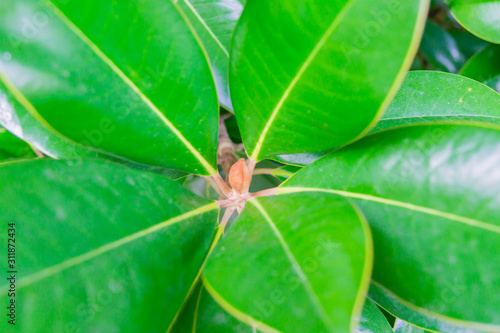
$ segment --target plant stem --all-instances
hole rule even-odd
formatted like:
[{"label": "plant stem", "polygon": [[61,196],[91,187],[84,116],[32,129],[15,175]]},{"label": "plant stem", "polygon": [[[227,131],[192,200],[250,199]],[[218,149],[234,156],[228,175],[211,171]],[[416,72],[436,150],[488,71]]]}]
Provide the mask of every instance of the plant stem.
[{"label": "plant stem", "polygon": [[222,166],[226,176],[226,181],[229,174],[230,168],[231,170],[232,165],[236,163],[238,159],[235,153],[235,145],[230,138],[224,121],[225,117],[221,117],[219,127],[219,135],[218,158],[218,164]]}]

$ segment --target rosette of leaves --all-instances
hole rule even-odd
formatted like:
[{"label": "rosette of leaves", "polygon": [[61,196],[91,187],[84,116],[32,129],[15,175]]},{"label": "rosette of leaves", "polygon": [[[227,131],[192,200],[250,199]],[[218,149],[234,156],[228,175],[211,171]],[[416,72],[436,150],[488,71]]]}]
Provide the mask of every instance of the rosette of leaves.
[{"label": "rosette of leaves", "polygon": [[[211,1],[6,0],[0,6],[0,124],[23,141],[0,134],[6,152],[0,164],[0,219],[3,243],[14,250],[2,251],[2,265],[16,276],[14,291],[9,280],[0,284],[2,305],[15,307],[14,315],[1,322],[6,332],[414,332],[500,332],[500,94],[477,81],[453,74],[423,71],[409,72],[425,27],[429,1],[301,0],[282,1],[250,0],[245,4],[237,0]],[[234,112],[235,118],[219,118],[219,105]],[[241,133],[242,146],[231,141],[235,134],[225,120]],[[460,17],[460,6],[451,9]]]}]

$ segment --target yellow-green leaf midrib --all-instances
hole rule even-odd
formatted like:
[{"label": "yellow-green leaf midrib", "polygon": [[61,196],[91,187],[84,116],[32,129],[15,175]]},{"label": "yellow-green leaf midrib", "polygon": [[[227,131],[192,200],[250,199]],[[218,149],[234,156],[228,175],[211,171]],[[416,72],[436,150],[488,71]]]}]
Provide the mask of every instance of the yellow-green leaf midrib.
[{"label": "yellow-green leaf midrib", "polygon": [[322,36],[304,62],[295,76],[290,83],[275,107],[272,112],[270,117],[266,123],[252,152],[250,155],[253,160],[257,161],[266,137],[274,120],[283,106],[289,95],[303,75],[316,56],[327,42],[356,0],[350,0],[343,7]]},{"label": "yellow-green leaf midrib", "polygon": [[222,43],[205,21],[194,7],[192,3],[188,0],[183,0],[184,2],[187,6],[192,12],[209,34],[214,40],[219,47],[220,47],[227,57],[229,60],[229,53]]},{"label": "yellow-green leaf midrib", "polygon": [[281,233],[278,228],[262,205],[256,200],[249,201],[255,206],[264,218],[269,225],[279,242],[293,268],[299,277],[303,284],[305,290],[311,300],[315,306],[314,307],[318,313],[323,322],[331,332],[334,332],[334,327],[329,317],[320,300],[316,294],[313,287],[311,283],[302,269],[302,268],[293,254],[293,253],[286,243]]},{"label": "yellow-green leaf midrib", "polygon": [[217,172],[175,126],[146,95],[99,47],[95,44],[60,10],[50,0],[44,3],[47,7],[52,10],[57,17],[84,43],[88,46],[90,50],[106,64],[116,75],[122,79],[124,83],[132,89],[137,95],[149,108],[153,112],[158,116],[161,120],[184,145],[195,158],[196,158],[209,174],[213,175],[217,174]]},{"label": "yellow-green leaf midrib", "polygon": [[[18,289],[22,288],[60,273],[78,265],[93,259],[108,252],[158,231],[195,216],[200,215],[218,208],[217,202],[213,202],[213,203],[203,206],[180,215],[176,216],[147,228],[136,232],[132,234],[101,246],[95,249],[64,261],[60,263],[46,268],[30,275],[24,277],[19,280],[17,285]],[[0,292],[6,292],[10,286],[5,285],[0,287]]]},{"label": "yellow-green leaf midrib", "polygon": [[[438,320],[440,320],[451,323],[458,326],[469,328],[482,332],[487,333],[495,333],[500,332],[500,326],[496,325],[482,323],[478,322],[466,321],[442,315],[437,313],[420,307],[408,302],[404,299],[388,289],[382,284],[372,279],[371,282],[393,297],[399,302],[410,309],[425,316],[433,317]],[[388,312],[394,315],[391,311],[387,309],[368,296],[371,300]],[[423,329],[430,330],[425,328]]]},{"label": "yellow-green leaf midrib", "polygon": [[276,194],[279,195],[301,192],[323,192],[337,194],[346,197],[380,203],[407,209],[435,216],[465,224],[471,226],[491,231],[500,234],[500,227],[486,222],[442,211],[435,209],[404,202],[371,195],[360,193],[339,190],[308,187],[285,187],[281,188],[278,188]]}]

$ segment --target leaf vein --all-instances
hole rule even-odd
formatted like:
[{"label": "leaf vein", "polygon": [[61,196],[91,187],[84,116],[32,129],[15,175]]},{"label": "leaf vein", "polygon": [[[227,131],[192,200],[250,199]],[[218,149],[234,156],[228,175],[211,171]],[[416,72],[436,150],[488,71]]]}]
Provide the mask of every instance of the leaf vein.
[{"label": "leaf vein", "polygon": [[500,226],[493,225],[486,222],[481,221],[430,208],[390,199],[375,196],[366,194],[344,191],[340,190],[326,189],[307,187],[289,187],[285,188],[278,188],[275,194],[285,194],[301,192],[323,192],[336,194],[347,197],[382,203],[387,205],[394,206],[420,212],[423,213],[440,217],[458,222],[475,227],[491,231],[500,234]]},{"label": "leaf vein", "polygon": [[[188,212],[169,219],[145,229],[132,234],[112,242],[101,246],[93,250],[69,259],[57,264],[20,279],[18,282],[17,288],[21,288],[55,275],[73,267],[88,261],[126,244],[130,243],[136,240],[189,218],[199,215],[218,208],[218,204],[214,202]],[[0,292],[6,292],[8,289],[8,285],[5,285],[0,288]]]},{"label": "leaf vein", "polygon": [[305,289],[312,301],[316,306],[315,307],[323,321],[328,327],[331,332],[335,331],[333,325],[330,320],[326,312],[314,290],[309,280],[305,274],[297,260],[288,246],[285,241],[281,233],[264,208],[260,203],[255,200],[250,201],[260,212],[268,223],[275,234],[293,267],[296,272],[304,284]]},{"label": "leaf vein", "polygon": [[345,6],[344,6],[320,39],[304,62],[295,76],[285,91],[272,113],[264,128],[254,149],[251,155],[251,159],[257,160],[265,138],[271,126],[282,107],[284,103],[295,86],[316,56],[336,29],[350,8],[352,7],[355,0],[347,2]]},{"label": "leaf vein", "polygon": [[[54,14],[78,37],[117,75],[131,88],[148,107],[152,110],[179,139],[203,166],[211,174],[215,175],[217,172],[201,155],[183,135],[166,117],[158,108],[120,68],[95,44],[61,11],[50,1],[44,2],[47,6],[53,10]],[[52,6],[48,6],[49,2]]]}]

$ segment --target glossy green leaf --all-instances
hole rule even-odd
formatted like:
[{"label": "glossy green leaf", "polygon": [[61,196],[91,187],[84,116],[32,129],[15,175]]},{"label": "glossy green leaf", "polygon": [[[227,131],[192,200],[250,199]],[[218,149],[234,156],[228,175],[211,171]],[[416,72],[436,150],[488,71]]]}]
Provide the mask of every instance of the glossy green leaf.
[{"label": "glossy green leaf", "polygon": [[[446,321],[443,321],[438,318],[432,313],[425,313],[417,310],[410,304],[394,295],[389,291],[378,284],[372,283],[370,287],[369,294],[371,298],[376,299],[390,308],[392,313],[397,313],[399,318],[400,318],[407,322],[410,322],[420,327],[426,327],[434,332],[451,333],[485,333],[480,331],[472,329],[468,327],[458,326]],[[444,289],[440,296],[452,300],[460,295],[457,290],[448,289]]]},{"label": "glossy green leaf", "polygon": [[[44,159],[32,161],[9,163],[0,166],[0,195],[3,199],[0,203],[0,222],[5,229],[9,223],[15,223],[16,253],[15,269],[17,273],[16,287],[17,321],[14,332],[137,332],[164,332],[182,304],[207,254],[217,215],[217,204],[196,196],[169,179],[102,161],[59,161]],[[8,281],[4,280],[0,287],[1,304],[7,304]],[[7,231],[1,234],[2,243],[7,244]],[[4,251],[1,255],[2,262],[7,262]],[[5,183],[6,179],[17,181]],[[6,325],[6,319],[0,325]]]},{"label": "glossy green leaf", "polygon": [[[457,75],[446,73],[430,71],[414,71],[408,73],[401,87],[384,114],[372,131],[373,132],[404,125],[422,123],[433,121],[455,121],[464,120],[500,124],[500,95],[476,81]],[[308,165],[329,153],[328,151],[309,154],[303,154],[280,156],[277,159],[283,162],[303,166]]]},{"label": "glossy green leaf", "polygon": [[490,42],[496,43],[500,43],[500,0],[449,0],[450,9],[452,14],[462,26],[472,33],[481,38]]},{"label": "glossy green leaf", "polygon": [[239,321],[224,310],[210,295],[204,287],[199,294],[198,303],[198,309],[196,313],[196,333],[210,333],[214,332],[221,333],[256,333],[260,331]]},{"label": "glossy green leaf", "polygon": [[385,317],[376,305],[371,300],[367,299],[363,310],[362,315],[359,321],[359,327],[356,333],[393,333],[392,328],[389,323]]},{"label": "glossy green leaf", "polygon": [[322,151],[321,152],[305,153],[296,154],[282,155],[276,156],[275,160],[276,160],[283,163],[298,166],[304,166],[310,164],[326,154],[326,152]]},{"label": "glossy green leaf", "polygon": [[254,175],[252,179],[252,183],[250,187],[250,192],[252,193],[263,190],[271,188],[276,187],[282,182],[279,178],[271,174],[266,174],[264,175]]},{"label": "glossy green leaf", "polygon": [[272,173],[272,175],[273,175],[282,181],[286,180],[287,179],[297,172],[303,168],[301,167],[300,167],[292,165],[285,165],[285,166],[278,168],[274,169]]},{"label": "glossy green leaf", "polygon": [[4,128],[0,127],[0,163],[6,161],[17,159],[35,158],[36,155],[31,147],[25,142],[21,140],[5,130]]},{"label": "glossy green leaf", "polygon": [[465,30],[456,28],[456,24],[451,24],[452,27],[449,32],[455,40],[457,44],[459,49],[464,55],[466,59],[471,57],[489,44],[486,40],[481,39],[476,36]]},{"label": "glossy green leaf", "polygon": [[231,97],[246,149],[252,159],[257,160],[290,154],[321,151],[341,146],[361,135],[383,112],[396,92],[414,57],[422,32],[428,7],[428,0],[410,1],[358,0],[326,1],[290,0],[285,2],[269,1],[249,1],[237,26],[233,42],[230,70]]},{"label": "glossy green leaf", "polygon": [[[302,170],[283,184],[283,193],[320,189],[354,199],[360,206],[370,224],[374,239],[375,255],[373,281],[406,303],[412,310],[455,325],[486,332],[498,332],[500,328],[500,259],[500,224],[498,218],[500,211],[500,127],[488,124],[480,125],[441,124],[437,125],[415,125],[376,133],[329,155]],[[397,317],[399,313],[382,299],[372,297],[375,301]]]},{"label": "glossy green leaf", "polygon": [[394,333],[424,333],[424,329],[423,331],[421,328],[414,326],[413,326],[402,320],[398,319],[397,318],[394,329]]},{"label": "glossy green leaf", "polygon": [[179,4],[182,8],[190,22],[199,36],[208,54],[216,84],[220,103],[227,109],[232,110],[232,105],[229,93],[228,71],[229,63],[229,53],[233,31],[245,4],[246,0],[179,0]]},{"label": "glossy green leaf", "polygon": [[[185,15],[176,2],[155,0],[146,3],[138,0],[119,2],[108,0],[66,1],[6,0],[0,4],[0,77],[0,98],[11,100],[0,105],[1,124],[15,134],[19,132],[40,150],[56,157],[74,156],[66,153],[69,146],[94,148],[102,153],[148,165],[166,167],[201,174],[215,174],[218,119],[218,105],[215,87],[207,59],[194,34],[185,20]],[[67,143],[60,149],[53,140]],[[49,131],[49,138],[40,133]]]},{"label": "glossy green leaf", "polygon": [[241,144],[242,142],[241,136],[236,119],[234,115],[231,116],[224,120],[229,136],[233,142],[233,143],[237,144]]},{"label": "glossy green leaf", "polygon": [[35,111],[27,104],[28,108],[24,107],[0,80],[0,123],[6,126],[9,130],[17,136],[30,143],[36,148],[41,151],[46,155],[55,158],[79,158],[83,159],[90,158],[105,158],[134,168],[140,170],[156,173],[172,179],[176,179],[186,174],[182,171],[140,164],[115,156],[110,155],[97,149],[85,146],[61,135],[39,117]]},{"label": "glossy green leaf", "polygon": [[31,143],[36,148],[41,151],[46,155],[54,158],[61,157],[71,158],[84,157],[96,158],[97,157],[107,157],[107,155],[88,147],[86,147],[60,135],[49,125],[43,121],[22,97],[18,97],[23,100],[27,108],[22,105],[4,83],[0,79],[0,124],[6,127],[12,133],[18,137]]},{"label": "glossy green leaf", "polygon": [[205,286],[213,298],[229,313],[240,320],[264,332],[347,332],[356,328],[365,298],[372,260],[370,232],[362,216],[349,202],[338,196],[321,193],[302,193],[250,200],[243,212],[221,240],[208,260],[203,279]]},{"label": "glossy green leaf", "polygon": [[499,92],[500,92],[500,45],[490,44],[471,58],[461,70],[460,74],[484,83]]},{"label": "glossy green leaf", "polygon": [[373,131],[383,130],[398,126],[436,121],[457,121],[466,120],[496,124],[500,124],[500,95],[491,89],[471,79],[456,75],[447,73],[428,71],[415,71],[408,74],[401,88],[386,112]]},{"label": "glossy green leaf", "polygon": [[442,27],[431,21],[427,21],[424,33],[420,47],[420,50],[426,59],[433,68],[453,73],[457,73],[466,61],[466,58],[459,48],[458,44],[452,35]]},{"label": "glossy green leaf", "polygon": [[219,305],[213,299],[200,282],[194,291],[185,307],[183,308],[182,313],[172,328],[166,333],[184,333],[188,332],[197,333],[255,333],[260,332],[255,329],[239,321],[228,313]]},{"label": "glossy green leaf", "polygon": [[203,287],[201,281],[198,282],[193,289],[192,292],[181,310],[174,320],[171,325],[166,332],[169,333],[180,333],[193,332],[195,323],[194,324],[195,312],[197,311],[197,307],[199,298],[199,294],[201,293]]}]

